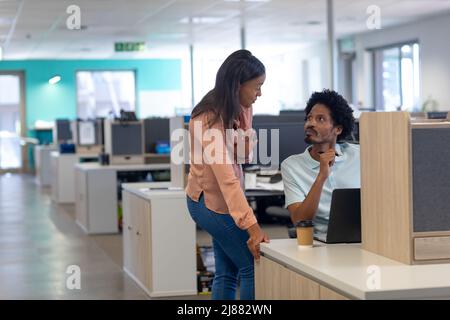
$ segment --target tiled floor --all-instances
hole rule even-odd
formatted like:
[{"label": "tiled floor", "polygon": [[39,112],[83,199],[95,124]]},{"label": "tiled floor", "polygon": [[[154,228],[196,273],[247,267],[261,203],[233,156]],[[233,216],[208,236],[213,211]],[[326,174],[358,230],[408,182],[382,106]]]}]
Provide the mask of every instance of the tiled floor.
[{"label": "tiled floor", "polygon": [[[73,217],[74,206],[59,206],[51,203],[48,189],[42,189],[35,185],[33,176],[21,175],[0,175],[0,299],[148,299],[146,295],[97,244],[91,237],[84,235],[80,228],[75,224]],[[71,274],[65,273],[70,265],[76,265],[80,267],[81,275],[81,289],[69,290],[65,285]]]},{"label": "tiled floor", "polygon": [[[0,182],[0,299],[150,299],[122,270],[122,235],[86,236],[74,222],[74,205],[57,205],[51,202],[49,188],[41,188],[34,183],[34,176],[13,174],[1,174]],[[66,284],[71,275],[65,272],[70,265],[79,265],[81,273],[81,289],[68,290]],[[287,237],[286,227],[273,225],[264,228],[272,239]],[[210,245],[211,237],[204,232],[198,230],[197,239],[198,245]],[[177,297],[184,299],[208,299],[210,296],[197,296]]]}]

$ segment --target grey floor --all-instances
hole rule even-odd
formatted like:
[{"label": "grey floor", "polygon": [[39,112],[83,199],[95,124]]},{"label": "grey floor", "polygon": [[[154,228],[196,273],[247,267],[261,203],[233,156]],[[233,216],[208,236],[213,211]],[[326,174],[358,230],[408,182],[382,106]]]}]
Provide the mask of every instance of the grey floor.
[{"label": "grey floor", "polygon": [[[55,205],[50,198],[50,189],[37,186],[34,182],[34,175],[0,174],[0,299],[150,299],[122,270],[122,235],[86,236],[74,222],[75,210],[74,205]],[[66,283],[71,275],[65,272],[70,265],[80,266],[81,275],[81,289],[68,289]],[[276,225],[264,226],[271,239],[287,237],[286,227]],[[197,241],[198,245],[211,245],[211,237],[203,231],[197,231]],[[209,299],[208,295],[174,297],[178,299]]]}]

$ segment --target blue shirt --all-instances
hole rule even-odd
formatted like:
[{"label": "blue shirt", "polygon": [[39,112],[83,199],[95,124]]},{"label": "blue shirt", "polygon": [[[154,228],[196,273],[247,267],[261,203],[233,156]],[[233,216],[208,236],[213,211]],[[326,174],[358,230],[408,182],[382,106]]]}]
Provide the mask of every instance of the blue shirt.
[{"label": "blue shirt", "polygon": [[[327,232],[332,193],[334,189],[349,188],[360,188],[360,149],[359,145],[346,143],[336,144],[335,150],[338,156],[335,157],[335,163],[331,168],[331,172],[323,187],[318,208],[314,218],[315,228],[315,236],[326,234]],[[285,206],[298,202],[303,202],[315,181],[320,169],[320,163],[312,158],[307,148],[302,154],[292,155],[282,162],[281,167],[281,171],[283,179],[285,198]]]}]

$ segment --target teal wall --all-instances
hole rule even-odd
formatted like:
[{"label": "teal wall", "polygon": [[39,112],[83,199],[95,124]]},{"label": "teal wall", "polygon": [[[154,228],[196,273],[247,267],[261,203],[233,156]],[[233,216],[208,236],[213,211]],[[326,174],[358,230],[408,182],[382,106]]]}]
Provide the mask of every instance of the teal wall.
[{"label": "teal wall", "polygon": [[[174,59],[149,59],[147,60],[35,60],[13,61],[0,61],[0,71],[25,71],[26,111],[26,122],[29,129],[33,127],[36,120],[52,121],[58,118],[76,119],[76,71],[83,70],[136,70],[136,85],[137,89],[136,96],[137,110],[139,114],[139,92],[146,90],[181,90],[181,61]],[[55,85],[49,85],[48,80],[55,75],[61,75],[61,81]]]}]

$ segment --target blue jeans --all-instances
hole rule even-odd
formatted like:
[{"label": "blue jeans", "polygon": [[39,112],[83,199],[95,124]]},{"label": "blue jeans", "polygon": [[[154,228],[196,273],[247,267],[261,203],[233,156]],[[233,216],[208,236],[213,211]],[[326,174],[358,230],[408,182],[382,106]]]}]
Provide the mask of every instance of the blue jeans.
[{"label": "blue jeans", "polygon": [[243,300],[254,300],[254,259],[247,246],[247,240],[250,238],[247,232],[238,228],[231,216],[228,214],[219,214],[208,209],[205,205],[203,193],[198,202],[187,197],[187,205],[191,216],[197,225],[207,232],[212,236],[216,271],[213,282],[212,295],[212,300],[232,300],[236,299],[236,291],[238,280],[240,280],[240,298]]}]

